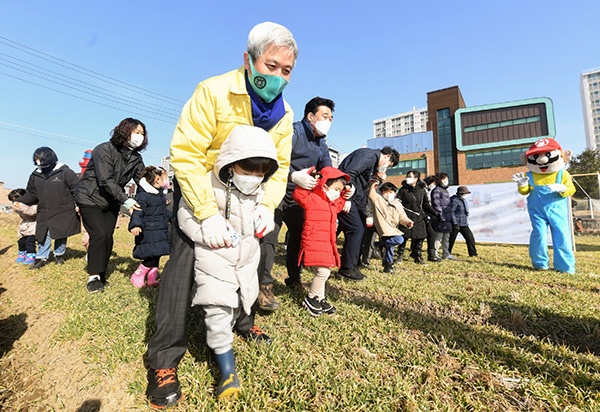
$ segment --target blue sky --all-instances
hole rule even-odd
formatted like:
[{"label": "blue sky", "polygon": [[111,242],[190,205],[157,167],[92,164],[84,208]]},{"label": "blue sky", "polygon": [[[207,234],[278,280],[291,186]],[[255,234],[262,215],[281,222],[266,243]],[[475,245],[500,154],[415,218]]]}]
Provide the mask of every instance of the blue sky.
[{"label": "blue sky", "polygon": [[125,117],[137,117],[146,124],[151,145],[143,154],[147,164],[158,164],[167,151],[179,111],[200,80],[240,67],[249,30],[257,23],[269,20],[283,24],[293,32],[299,47],[299,58],[284,96],[294,109],[296,121],[301,118],[305,102],[318,94],[336,101],[335,120],[328,137],[331,145],[344,153],[363,146],[372,135],[372,120],[426,106],[426,92],[458,85],[468,107],[538,97],[553,99],[558,141],[577,155],[586,149],[579,86],[580,73],[600,66],[597,17],[600,13],[599,1],[556,2],[507,0],[500,2],[450,1],[403,2],[397,1],[262,2],[138,1],[3,1],[0,16],[0,142],[1,146],[0,179],[8,188],[24,187],[33,168],[31,155],[38,146],[52,146],[61,160],[77,172],[83,151],[109,139],[109,131]]}]

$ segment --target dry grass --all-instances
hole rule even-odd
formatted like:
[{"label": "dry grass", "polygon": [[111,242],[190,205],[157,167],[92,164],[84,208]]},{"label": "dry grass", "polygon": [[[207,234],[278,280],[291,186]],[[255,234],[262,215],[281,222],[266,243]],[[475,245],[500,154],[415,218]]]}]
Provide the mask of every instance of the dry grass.
[{"label": "dry grass", "polygon": [[[577,238],[577,275],[532,271],[526,246],[479,244],[480,259],[467,258],[465,243],[457,243],[455,251],[460,260],[421,267],[406,260],[393,276],[383,274],[379,263],[365,272],[368,277],[364,282],[350,283],[333,278],[328,283],[328,300],[338,308],[338,315],[312,318],[300,308],[302,296],[288,292],[283,283],[284,269],[279,259],[275,268],[275,292],[283,307],[270,315],[259,314],[256,321],[275,341],[268,347],[236,339],[234,345],[243,391],[238,399],[217,403],[213,392],[217,374],[205,355],[201,311],[191,308],[189,323],[190,348],[180,365],[180,378],[186,399],[172,410],[329,411],[333,410],[376,411],[591,411],[600,410],[600,237],[581,236]],[[117,231],[110,288],[103,294],[89,295],[85,290],[84,253],[76,238],[70,238],[67,264],[62,268],[50,265],[35,273],[14,263],[14,218],[8,215],[0,217],[2,283],[0,331],[3,335],[0,380],[0,410],[147,410],[144,394],[146,382],[143,358],[153,325],[156,290],[134,290],[127,277],[139,263],[130,258],[132,237],[122,228]],[[305,270],[303,280],[308,283],[312,276]]]}]

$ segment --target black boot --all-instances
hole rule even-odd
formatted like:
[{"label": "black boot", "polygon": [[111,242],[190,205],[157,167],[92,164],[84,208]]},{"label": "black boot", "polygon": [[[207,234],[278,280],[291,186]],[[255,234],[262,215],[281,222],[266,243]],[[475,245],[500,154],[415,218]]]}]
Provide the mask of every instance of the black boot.
[{"label": "black boot", "polygon": [[422,251],[423,239],[419,239],[417,240],[413,239],[411,242],[411,256],[413,259],[415,263],[422,265],[426,265],[426,263],[423,258],[422,255]]},{"label": "black boot", "polygon": [[406,239],[403,243],[398,246],[398,253],[397,264],[402,264],[403,260],[404,253],[406,245]]},{"label": "black boot", "polygon": [[393,263],[389,263],[384,261],[383,264],[383,271],[384,273],[388,273],[393,274],[394,272],[394,268]]}]

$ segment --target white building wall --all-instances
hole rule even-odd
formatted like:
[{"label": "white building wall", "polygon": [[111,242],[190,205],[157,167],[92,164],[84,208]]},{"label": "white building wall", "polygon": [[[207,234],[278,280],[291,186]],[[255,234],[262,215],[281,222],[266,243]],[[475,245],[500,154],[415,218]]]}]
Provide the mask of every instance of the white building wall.
[{"label": "white building wall", "polygon": [[581,75],[581,90],[582,106],[586,138],[586,147],[589,149],[600,149],[600,69],[590,71],[586,72]]},{"label": "white building wall", "polygon": [[427,119],[427,109],[425,108],[418,109],[414,107],[411,111],[405,112],[395,115],[373,121],[373,138],[382,137],[401,136],[413,133],[426,131]]}]

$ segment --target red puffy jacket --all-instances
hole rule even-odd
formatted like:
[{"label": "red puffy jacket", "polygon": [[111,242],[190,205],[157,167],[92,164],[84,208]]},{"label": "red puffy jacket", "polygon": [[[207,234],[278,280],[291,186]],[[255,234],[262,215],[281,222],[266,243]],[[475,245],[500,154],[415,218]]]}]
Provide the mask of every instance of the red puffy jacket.
[{"label": "red puffy jacket", "polygon": [[335,167],[325,167],[318,172],[322,175],[313,190],[307,190],[297,186],[293,193],[293,198],[305,211],[305,217],[298,263],[308,267],[340,267],[340,257],[337,250],[336,238],[337,218],[338,213],[343,209],[346,200],[342,195],[332,203],[327,197],[323,187],[328,179],[342,177],[348,182],[351,178],[346,174]]}]

